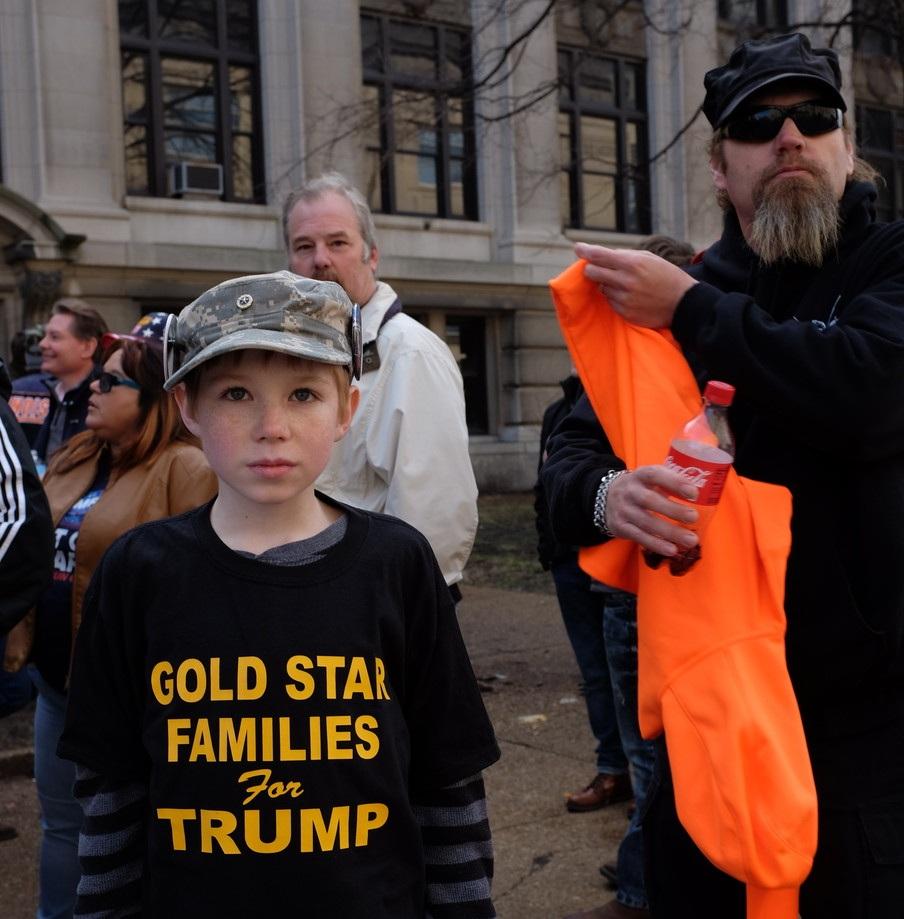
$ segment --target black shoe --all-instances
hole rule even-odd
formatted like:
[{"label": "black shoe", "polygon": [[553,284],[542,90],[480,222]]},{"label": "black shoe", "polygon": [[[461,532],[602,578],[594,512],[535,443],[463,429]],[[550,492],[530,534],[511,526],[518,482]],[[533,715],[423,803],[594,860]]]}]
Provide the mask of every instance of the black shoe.
[{"label": "black shoe", "polygon": [[4,825],[0,827],[0,842],[10,841],[18,837],[17,830],[11,826]]},{"label": "black shoe", "polygon": [[615,863],[605,863],[599,867],[600,874],[606,881],[606,886],[608,889],[617,890],[618,884],[617,871],[617,867]]}]

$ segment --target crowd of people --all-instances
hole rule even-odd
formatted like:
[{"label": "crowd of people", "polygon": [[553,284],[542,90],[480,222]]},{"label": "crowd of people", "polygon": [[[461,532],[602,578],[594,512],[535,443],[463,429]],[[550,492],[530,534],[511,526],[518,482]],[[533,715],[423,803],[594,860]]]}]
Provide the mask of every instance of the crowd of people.
[{"label": "crowd of people", "polygon": [[[110,332],[99,312],[76,298],[59,299],[42,329],[25,329],[14,344],[12,384],[0,364],[0,632],[4,644],[0,715],[35,697],[35,775],[42,823],[38,916],[255,915],[490,919],[492,903],[493,852],[483,774],[500,752],[455,618],[478,518],[460,372],[445,343],[405,314],[399,295],[377,276],[379,253],[367,200],[343,176],[327,172],[289,195],[282,212],[288,270],[225,280],[175,314],[147,313],[130,332]],[[742,45],[706,77],[703,111],[713,130],[708,159],[725,220],[722,237],[699,254],[662,236],[630,251],[577,243],[577,262],[551,285],[574,370],[543,419],[536,499],[541,564],[551,570],[597,744],[595,777],[564,802],[571,813],[633,802],[617,860],[599,868],[617,894],[596,919],[898,919],[904,899],[904,587],[904,224],[876,221],[876,174],[855,153],[836,53],[794,34]],[[695,484],[660,458],[677,418],[713,378],[732,384],[736,463],[699,566],[682,579],[640,561],[644,550],[669,558],[698,544]]]}]

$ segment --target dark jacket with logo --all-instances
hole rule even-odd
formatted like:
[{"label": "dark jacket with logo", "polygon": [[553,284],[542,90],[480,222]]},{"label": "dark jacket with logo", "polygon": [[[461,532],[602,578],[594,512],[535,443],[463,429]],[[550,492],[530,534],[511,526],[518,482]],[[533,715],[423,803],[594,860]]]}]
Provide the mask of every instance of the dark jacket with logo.
[{"label": "dark jacket with logo", "polygon": [[50,374],[38,372],[19,377],[12,381],[12,392],[9,402],[25,435],[30,447],[34,447],[36,439],[55,399],[52,392],[54,378]]},{"label": "dark jacket with logo", "polygon": [[58,401],[54,388],[54,377],[49,377],[44,384],[47,389],[51,399],[49,411],[33,442],[33,449],[42,462],[46,462],[51,458],[47,455],[51,431],[61,413],[62,434],[61,445],[84,429],[90,395],[90,383],[100,375],[100,369],[96,367],[87,377],[73,389],[67,392],[62,401]]},{"label": "dark jacket with logo", "polygon": [[[881,224],[875,221],[875,188],[867,183],[849,183],[840,205],[843,224],[839,247],[817,268],[790,263],[763,268],[745,242],[733,212],[728,217],[723,235],[689,271],[699,282],[680,300],[671,329],[701,380],[713,377],[736,385],[737,395],[730,416],[737,440],[736,468],[741,475],[787,486],[793,494],[792,547],[786,577],[787,663],[808,734],[825,735],[904,717],[904,222]],[[593,498],[604,471],[624,465],[615,457],[585,398],[551,439],[543,475],[558,538],[586,545],[603,541],[591,524]]]}]

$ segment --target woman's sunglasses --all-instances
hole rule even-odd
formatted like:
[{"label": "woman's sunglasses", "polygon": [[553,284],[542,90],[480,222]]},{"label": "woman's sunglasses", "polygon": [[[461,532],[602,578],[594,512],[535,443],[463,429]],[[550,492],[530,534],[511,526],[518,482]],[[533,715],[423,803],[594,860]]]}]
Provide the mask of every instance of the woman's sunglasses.
[{"label": "woman's sunglasses", "polygon": [[747,142],[764,142],[775,139],[786,119],[790,118],[804,136],[811,137],[828,133],[843,126],[843,114],[840,108],[813,102],[802,102],[791,106],[764,106],[746,110],[741,114],[729,121],[722,129],[723,136],[733,140]]},{"label": "woman's sunglasses", "polygon": [[109,372],[103,372],[97,379],[99,391],[105,394],[110,392],[114,387],[122,385],[141,391],[141,386],[133,380],[119,377]]}]

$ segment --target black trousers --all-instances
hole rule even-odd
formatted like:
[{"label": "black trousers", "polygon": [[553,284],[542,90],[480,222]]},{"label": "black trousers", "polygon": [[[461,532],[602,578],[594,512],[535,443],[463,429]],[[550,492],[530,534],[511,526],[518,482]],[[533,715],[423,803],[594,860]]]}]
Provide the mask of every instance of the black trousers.
[{"label": "black trousers", "polygon": [[[860,732],[853,723],[847,737],[808,741],[818,798],[819,838],[813,869],[801,890],[801,919],[904,919],[904,721]],[[745,919],[745,886],[714,867],[696,847],[678,820],[664,740],[657,743],[657,771],[643,820],[647,893],[653,919]]]}]

